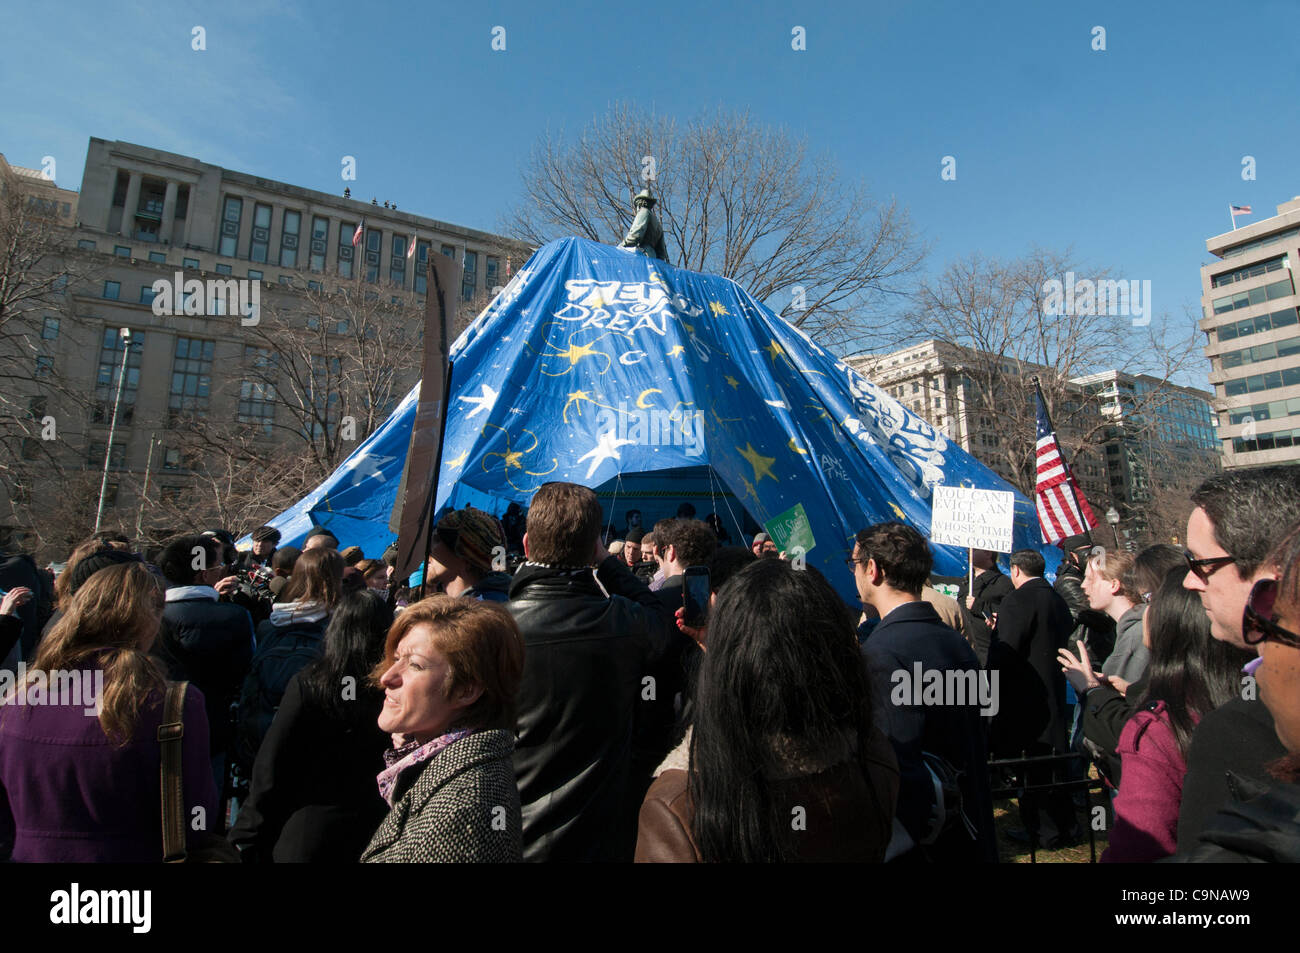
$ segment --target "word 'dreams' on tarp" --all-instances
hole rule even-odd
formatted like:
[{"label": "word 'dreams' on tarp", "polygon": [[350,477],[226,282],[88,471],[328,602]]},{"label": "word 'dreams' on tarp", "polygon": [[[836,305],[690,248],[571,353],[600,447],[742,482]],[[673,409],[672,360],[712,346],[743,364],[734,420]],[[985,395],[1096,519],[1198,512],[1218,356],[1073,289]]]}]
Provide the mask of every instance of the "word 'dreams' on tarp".
[{"label": "word 'dreams' on tarp", "polygon": [[951,545],[1008,553],[1013,550],[1014,496],[1013,492],[938,485],[933,488],[932,508],[931,541],[936,544]]}]

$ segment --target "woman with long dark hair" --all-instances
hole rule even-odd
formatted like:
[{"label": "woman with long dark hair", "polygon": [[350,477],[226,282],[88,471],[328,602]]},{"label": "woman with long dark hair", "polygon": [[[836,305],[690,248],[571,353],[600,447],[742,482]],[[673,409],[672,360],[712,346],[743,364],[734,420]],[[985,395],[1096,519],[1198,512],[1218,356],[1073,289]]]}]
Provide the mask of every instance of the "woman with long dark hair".
[{"label": "woman with long dark hair", "polygon": [[653,784],[641,809],[637,861],[881,861],[889,841],[899,781],[897,763],[886,737],[873,725],[869,677],[843,604],[821,574],[810,568],[798,572],[782,560],[760,560],[743,569],[719,591],[709,624],[708,647],[699,672],[688,770],[666,770]]},{"label": "woman with long dark hair", "polygon": [[[160,862],[163,858],[159,728],[162,722],[165,675],[149,652],[159,632],[164,603],[162,587],[144,564],[135,561],[95,571],[63,604],[64,614],[42,641],[24,679],[0,698],[0,843],[12,843],[13,860],[21,862]],[[219,821],[209,755],[209,735],[203,695],[191,686],[183,707],[182,780],[188,847],[199,847],[204,830],[214,830]]]},{"label": "woman with long dark hair", "polygon": [[383,694],[367,677],[382,657],[393,612],[382,595],[365,589],[344,595],[337,604],[324,636],[324,655],[293,676],[254,764],[249,796],[229,837],[246,862],[356,861],[387,810],[373,783],[391,740],[375,724],[383,705]]},{"label": "woman with long dark hair", "polygon": [[1115,819],[1103,862],[1151,862],[1171,855],[1177,850],[1177,825],[1187,754],[1193,732],[1201,717],[1236,696],[1241,690],[1241,669],[1251,655],[1211,636],[1209,620],[1197,594],[1182,588],[1185,569],[1179,567],[1168,574],[1155,592],[1144,618],[1143,635],[1150,657],[1146,691],[1121,735],[1118,750],[1122,760],[1122,779],[1114,805]]}]

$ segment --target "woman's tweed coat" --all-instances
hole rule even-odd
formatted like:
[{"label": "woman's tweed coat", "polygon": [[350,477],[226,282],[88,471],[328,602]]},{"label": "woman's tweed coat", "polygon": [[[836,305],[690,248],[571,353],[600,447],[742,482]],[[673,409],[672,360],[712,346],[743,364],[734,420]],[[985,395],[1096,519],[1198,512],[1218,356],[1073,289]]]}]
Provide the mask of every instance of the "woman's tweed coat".
[{"label": "woman's tweed coat", "polygon": [[519,862],[522,858],[522,816],[512,760],[514,736],[504,730],[485,730],[454,742],[421,767],[419,776],[397,800],[362,856],[363,862]]}]

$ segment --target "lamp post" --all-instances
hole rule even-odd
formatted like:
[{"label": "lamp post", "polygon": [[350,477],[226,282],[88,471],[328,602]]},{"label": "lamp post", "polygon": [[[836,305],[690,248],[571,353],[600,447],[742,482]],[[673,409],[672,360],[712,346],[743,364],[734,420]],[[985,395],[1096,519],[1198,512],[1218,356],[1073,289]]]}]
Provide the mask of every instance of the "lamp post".
[{"label": "lamp post", "polygon": [[115,430],[123,387],[127,371],[131,341],[131,333],[129,328],[121,328],[120,333],[123,343],[123,356],[110,423],[110,429],[101,482],[94,532],[99,532],[102,520]]},{"label": "lamp post", "polygon": [[1118,536],[1117,528],[1120,522],[1120,515],[1115,507],[1112,505],[1107,511],[1105,515],[1106,521],[1111,525],[1114,537],[1116,550],[1120,550],[1120,544]]}]

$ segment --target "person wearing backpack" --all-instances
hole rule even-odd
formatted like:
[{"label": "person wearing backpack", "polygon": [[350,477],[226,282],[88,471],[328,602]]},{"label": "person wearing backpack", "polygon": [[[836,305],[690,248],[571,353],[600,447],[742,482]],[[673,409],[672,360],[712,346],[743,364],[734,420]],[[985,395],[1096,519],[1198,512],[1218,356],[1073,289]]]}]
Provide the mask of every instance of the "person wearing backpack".
[{"label": "person wearing backpack", "polygon": [[296,562],[292,576],[282,593],[282,601],[274,604],[270,617],[259,625],[256,632],[257,650],[242,688],[238,710],[237,757],[247,777],[292,676],[323,654],[323,637],[330,615],[341,596],[344,561],[336,549],[318,548],[303,553]]}]

